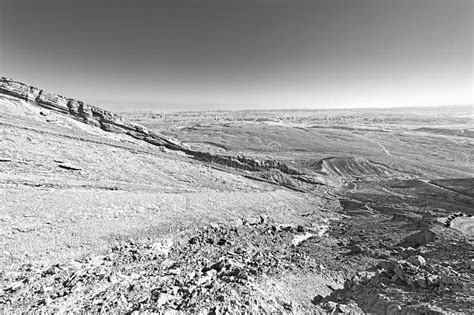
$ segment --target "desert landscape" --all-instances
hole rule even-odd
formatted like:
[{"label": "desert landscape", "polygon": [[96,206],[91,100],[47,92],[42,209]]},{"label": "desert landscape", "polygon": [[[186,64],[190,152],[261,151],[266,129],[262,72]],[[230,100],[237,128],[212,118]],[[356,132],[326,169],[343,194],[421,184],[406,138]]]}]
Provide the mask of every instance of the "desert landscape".
[{"label": "desert landscape", "polygon": [[0,81],[0,124],[2,128],[0,160],[0,313],[45,313],[90,312],[138,314],[143,313],[210,313],[214,314],[265,313],[324,313],[435,314],[473,312],[474,229],[473,108],[468,106],[368,109],[147,112],[114,113],[4,77]]}]

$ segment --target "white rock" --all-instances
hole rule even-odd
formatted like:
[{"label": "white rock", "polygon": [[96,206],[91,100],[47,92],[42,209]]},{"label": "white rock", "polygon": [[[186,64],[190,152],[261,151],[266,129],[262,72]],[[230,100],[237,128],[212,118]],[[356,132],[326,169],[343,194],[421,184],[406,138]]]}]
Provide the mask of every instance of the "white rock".
[{"label": "white rock", "polygon": [[314,234],[307,232],[304,234],[302,234],[296,235],[292,241],[292,245],[294,246],[298,246],[300,244],[304,241],[305,241],[314,236]]},{"label": "white rock", "polygon": [[418,266],[422,266],[426,264],[426,262],[425,258],[419,255],[412,255],[414,256],[410,256],[407,260],[407,262],[411,263],[413,265]]}]

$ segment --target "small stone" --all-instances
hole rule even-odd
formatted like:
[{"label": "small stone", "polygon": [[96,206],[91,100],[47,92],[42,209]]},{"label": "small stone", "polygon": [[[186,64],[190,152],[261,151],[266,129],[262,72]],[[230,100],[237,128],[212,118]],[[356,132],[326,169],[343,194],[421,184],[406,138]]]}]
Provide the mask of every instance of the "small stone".
[{"label": "small stone", "polygon": [[13,292],[18,291],[22,286],[23,288],[23,282],[19,281],[17,282],[15,282],[7,288],[8,291]]},{"label": "small stone", "polygon": [[427,282],[429,286],[435,286],[439,284],[439,276],[435,275],[431,275],[427,277]]},{"label": "small stone", "polygon": [[202,277],[196,281],[196,285],[199,286],[200,286],[207,283],[211,281],[216,274],[217,272],[215,270],[211,270],[215,272],[213,273],[209,273],[208,274],[209,270],[204,277]]},{"label": "small stone", "polygon": [[198,237],[193,237],[191,238],[190,238],[188,242],[190,243],[188,244],[196,244],[198,241],[199,240]]},{"label": "small stone", "polygon": [[170,302],[171,301],[176,299],[178,297],[169,294],[163,293],[161,293],[157,301],[157,306],[160,307]]},{"label": "small stone", "polygon": [[212,269],[217,270],[215,271],[219,272],[224,268],[225,264],[223,259],[221,258],[220,260],[211,265],[206,268],[205,267],[205,271]]},{"label": "small stone", "polygon": [[212,238],[208,238],[207,240],[206,238],[206,242],[209,244],[213,245],[214,244],[214,240]]},{"label": "small stone", "polygon": [[391,304],[387,307],[386,312],[388,314],[397,314],[402,311],[402,307],[400,305],[396,304]]},{"label": "small stone", "polygon": [[426,264],[426,262],[425,258],[419,255],[413,255],[408,258],[407,261],[408,262],[415,266],[419,266],[418,267],[422,266]]},{"label": "small stone", "polygon": [[354,254],[358,254],[363,252],[364,250],[364,248],[359,245],[354,245],[351,249],[351,253]]},{"label": "small stone", "polygon": [[214,269],[211,269],[205,272],[206,276],[214,277],[217,273],[218,272]]},{"label": "small stone", "polygon": [[397,263],[393,261],[383,260],[382,261],[381,260],[377,266],[377,268],[385,270],[389,272],[394,272],[395,269],[397,265]]},{"label": "small stone", "polygon": [[394,274],[391,279],[391,282],[394,283],[398,280],[398,275],[396,274]]},{"label": "small stone", "polygon": [[43,272],[43,275],[52,275],[56,273],[59,269],[59,265],[57,264],[55,265],[54,265],[49,268]]},{"label": "small stone", "polygon": [[247,219],[247,223],[250,225],[257,225],[262,223],[262,221],[261,217],[252,217]]},{"label": "small stone", "polygon": [[45,297],[45,298],[38,301],[38,305],[44,305],[49,306],[47,305],[51,304],[52,300],[49,296],[47,297]]},{"label": "small stone", "polygon": [[178,264],[174,261],[170,259],[166,259],[161,263],[161,267],[164,269],[171,269],[177,265]]},{"label": "small stone", "polygon": [[155,254],[161,256],[167,257],[168,256],[170,251],[173,244],[171,240],[166,240],[168,241],[157,242],[153,244],[151,246]]},{"label": "small stone", "polygon": [[96,257],[92,257],[89,262],[92,266],[96,266],[96,267],[104,264],[105,261],[104,260],[105,257],[103,256],[94,256]]},{"label": "small stone", "polygon": [[442,283],[448,285],[453,285],[457,283],[457,277],[446,273],[444,273],[440,275],[440,283]]},{"label": "small stone", "polygon": [[323,306],[323,307],[332,312],[332,311],[336,310],[336,309],[338,305],[338,303],[331,301],[326,302]]},{"label": "small stone", "polygon": [[217,245],[222,246],[230,243],[226,240],[227,239],[222,238],[218,241]]},{"label": "small stone", "polygon": [[292,243],[293,246],[297,246],[301,244],[303,242],[314,236],[314,234],[310,233],[306,232],[308,233],[297,235],[293,238]]},{"label": "small stone", "polygon": [[418,276],[415,280],[416,287],[417,286],[421,288],[427,288],[427,283],[426,279],[422,276]]}]

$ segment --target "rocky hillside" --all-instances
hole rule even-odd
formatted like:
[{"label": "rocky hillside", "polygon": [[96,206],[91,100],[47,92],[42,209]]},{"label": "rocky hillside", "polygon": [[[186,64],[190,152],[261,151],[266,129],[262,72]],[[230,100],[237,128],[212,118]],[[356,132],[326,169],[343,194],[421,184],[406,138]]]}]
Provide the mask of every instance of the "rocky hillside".
[{"label": "rocky hillside", "polygon": [[[274,160],[270,160],[262,161],[247,157],[239,156],[218,155],[200,151],[192,150],[187,146],[176,139],[168,137],[134,123],[129,122],[121,116],[91,105],[81,101],[68,98],[33,87],[17,81],[7,79],[3,77],[0,81],[0,92],[19,98],[33,104],[53,111],[58,113],[67,115],[72,118],[92,126],[100,128],[105,131],[116,133],[122,133],[158,146],[163,146],[170,149],[181,151],[195,159],[208,163],[220,165],[238,170],[249,171],[246,175],[291,187],[297,189],[298,184],[288,179],[288,176],[294,176],[297,182],[301,179],[300,175],[306,175],[304,181],[312,183],[317,183],[334,184],[328,180],[323,179],[318,176],[312,177],[285,164]],[[272,169],[276,170],[284,175],[277,177],[271,177],[265,176],[265,172]]]},{"label": "rocky hillside", "polygon": [[[364,162],[354,159],[350,163],[342,161],[337,163],[347,164],[343,168],[350,168],[359,174],[348,174],[337,171],[331,166],[332,170],[328,171],[326,166],[324,170],[296,167],[273,159],[265,160],[239,155],[226,155],[209,153],[192,149],[178,140],[164,135],[127,120],[121,116],[91,105],[79,100],[72,99],[36,88],[17,81],[1,78],[0,83],[0,92],[16,97],[38,106],[49,109],[55,112],[67,115],[74,119],[89,125],[100,128],[105,131],[116,133],[122,133],[147,142],[151,144],[182,152],[195,159],[209,164],[218,165],[242,171],[244,176],[248,176],[252,178],[270,182],[298,190],[306,190],[308,185],[320,184],[338,187],[355,178],[376,180],[397,173],[388,169],[381,171],[382,166],[374,166]],[[324,164],[330,163],[327,161],[320,161]]]},{"label": "rocky hillside", "polygon": [[[0,124],[2,131],[0,160],[0,313],[31,312],[35,313],[96,312],[137,314],[141,312],[230,313],[371,313],[422,314],[468,313],[472,307],[473,270],[474,180],[467,170],[436,162],[430,167],[443,168],[445,174],[466,174],[463,178],[426,176],[430,168],[424,166],[411,173],[403,165],[418,163],[413,155],[399,157],[401,150],[420,137],[410,133],[387,135],[395,141],[386,143],[387,132],[370,134],[324,128],[324,132],[256,123],[219,126],[229,148],[249,139],[247,145],[260,149],[265,143],[252,135],[266,134],[296,149],[289,152],[277,144],[271,147],[275,159],[265,158],[256,151],[247,155],[231,149],[222,154],[200,151],[158,131],[142,127],[110,112],[10,80],[2,79],[0,95]],[[469,160],[466,139],[423,138],[425,145],[458,150],[460,159]],[[204,126],[185,130],[189,139],[199,136]],[[309,160],[303,164],[294,163],[294,152],[302,152]]]},{"label": "rocky hillside", "polygon": [[70,115],[72,118],[107,131],[118,133],[124,133],[138,139],[143,140],[152,144],[164,146],[171,149],[182,150],[188,149],[187,147],[175,139],[170,138],[149,130],[141,126],[129,122],[119,115],[110,112],[88,104],[79,100],[72,99],[56,94],[16,81],[7,79],[3,77],[0,81],[0,92],[19,98],[37,105],[43,107],[47,108],[56,112]]}]

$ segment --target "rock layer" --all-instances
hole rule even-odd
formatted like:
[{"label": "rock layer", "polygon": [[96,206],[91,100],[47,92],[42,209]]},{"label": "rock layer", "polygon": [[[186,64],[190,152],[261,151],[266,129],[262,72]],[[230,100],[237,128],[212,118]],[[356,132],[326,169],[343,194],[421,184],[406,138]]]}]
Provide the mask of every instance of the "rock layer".
[{"label": "rock layer", "polygon": [[28,101],[36,105],[47,108],[53,111],[69,115],[73,118],[80,121],[93,126],[98,127],[104,130],[119,133],[125,133],[135,138],[140,139],[153,144],[163,146],[175,150],[189,150],[188,146],[175,139],[170,138],[147,129],[139,125],[127,121],[121,116],[78,100],[71,99],[57,94],[51,93],[29,85],[2,77],[0,81],[0,92]]}]

